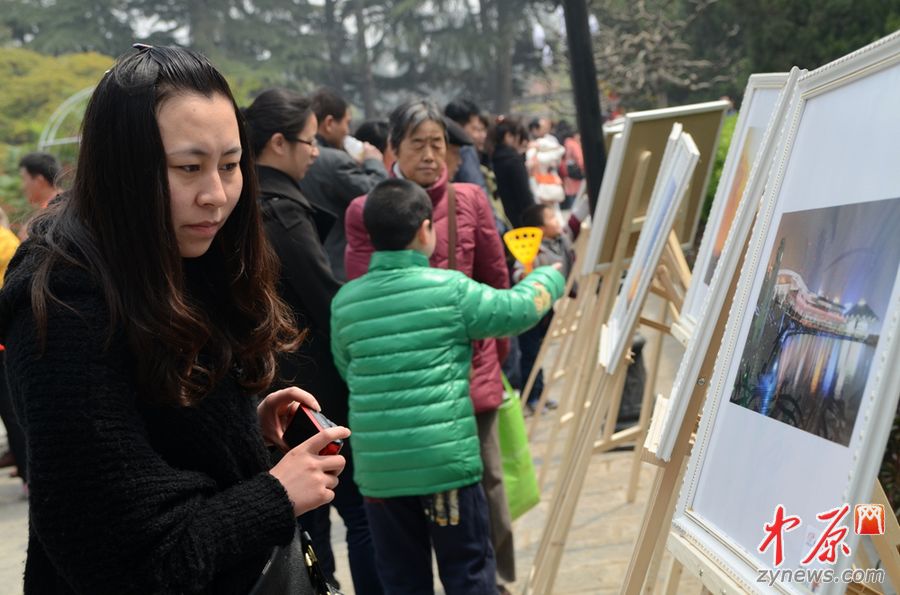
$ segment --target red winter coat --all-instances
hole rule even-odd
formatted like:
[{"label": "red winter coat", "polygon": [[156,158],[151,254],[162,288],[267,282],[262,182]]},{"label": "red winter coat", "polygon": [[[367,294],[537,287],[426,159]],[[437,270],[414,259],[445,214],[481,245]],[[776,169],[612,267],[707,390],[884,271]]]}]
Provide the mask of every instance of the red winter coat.
[{"label": "red winter coat", "polygon": [[[493,213],[481,188],[473,184],[455,182],[457,223],[456,269],[473,279],[496,288],[509,288],[509,278],[502,244],[494,223]],[[471,374],[470,393],[476,413],[498,409],[502,401],[504,390],[501,379],[501,363],[508,352],[508,340],[487,339],[473,342],[473,353]],[[345,255],[345,267],[348,282],[367,273],[370,258],[374,250],[364,225],[362,214],[366,196],[362,196],[353,200],[345,212],[345,233],[347,240]],[[447,269],[448,263],[449,239],[448,235],[447,176],[445,169],[438,181],[427,190],[434,208],[433,221],[436,234],[436,248],[430,260],[430,266]]]}]

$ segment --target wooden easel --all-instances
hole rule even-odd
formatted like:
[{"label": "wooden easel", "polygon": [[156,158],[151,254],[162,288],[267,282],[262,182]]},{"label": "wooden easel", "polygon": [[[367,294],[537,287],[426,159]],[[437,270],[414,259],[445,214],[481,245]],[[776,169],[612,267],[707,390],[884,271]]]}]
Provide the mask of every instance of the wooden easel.
[{"label": "wooden easel", "polygon": [[[531,574],[526,583],[525,594],[551,594],[568,533],[593,450],[593,438],[600,430],[605,419],[605,409],[598,403],[589,407],[581,430],[571,434],[574,438],[573,449],[574,458],[565,473],[561,473],[554,493],[553,502],[537,552]],[[589,384],[601,395],[600,400],[608,400],[610,392],[621,391],[628,359],[623,357],[610,372],[599,365]]]},{"label": "wooden easel", "polygon": [[[679,240],[673,230],[669,237],[658,266],[650,290],[662,300],[656,319],[643,316],[638,320],[641,325],[659,332],[648,351],[651,355],[644,358],[647,365],[647,377],[642,397],[639,420],[632,426],[618,432],[614,432],[621,405],[621,393],[613,395],[603,436],[594,443],[594,454],[602,453],[632,442],[642,443],[650,424],[653,397],[662,357],[664,336],[671,333],[666,320],[673,312],[676,317],[691,276],[684,257]],[[570,406],[552,429],[542,462],[546,463],[552,457],[559,433],[564,426],[575,418],[577,413],[590,406],[590,397],[597,393],[591,392],[588,377],[582,376],[573,380],[574,390],[567,383],[566,390],[573,390]],[[582,335],[583,342],[574,353],[585,354],[582,361],[594,361],[588,358],[596,358],[595,352],[588,350],[599,343],[599,330],[607,318],[615,296],[605,295],[596,301],[606,300],[606,312],[601,319],[602,306],[597,306],[587,328],[591,331]],[[632,503],[636,497],[641,460],[640,449],[636,449],[626,500]],[[548,466],[542,465],[539,475],[539,484],[542,488],[546,483]],[[625,267],[613,267],[615,275],[621,275]],[[634,223],[632,231],[641,224],[642,220]],[[596,283],[602,283],[603,276],[597,276]],[[608,288],[616,289],[617,284],[609,283]],[[621,239],[628,241],[624,232]],[[571,437],[566,452],[571,448]],[[617,251],[623,244],[617,243]],[[607,273],[607,278],[614,278]]]},{"label": "wooden easel", "polygon": [[[621,405],[621,393],[613,395],[603,434],[594,444],[594,454],[602,453],[635,441],[636,445],[628,486],[626,492],[626,501],[630,503],[636,499],[642,456],[642,446],[649,428],[655,391],[662,355],[664,337],[671,334],[670,326],[666,323],[671,312],[676,318],[687,286],[690,281],[691,274],[686,264],[678,238],[673,229],[670,233],[649,291],[661,299],[656,319],[640,316],[639,325],[658,331],[652,345],[652,356],[645,358],[647,365],[647,376],[642,397],[639,420],[633,426],[614,432]],[[678,283],[672,280],[677,277]]]},{"label": "wooden easel", "polygon": [[[554,368],[546,375],[544,388],[536,408],[537,413],[542,411],[555,382],[562,378],[564,382],[559,409],[561,414],[558,422],[553,426],[541,464],[538,481],[543,489],[549,467],[546,463],[551,459],[561,428],[580,415],[585,407],[587,378],[594,369],[594,365],[579,365],[580,362],[596,362],[600,328],[607,319],[612,308],[619,280],[624,270],[624,255],[628,240],[635,229],[633,225],[620,229],[612,261],[596,267],[591,273],[580,278],[577,307],[580,311],[578,324],[570,336],[569,345],[561,345]],[[625,221],[632,221],[645,182],[651,154],[646,150],[639,159],[627,207]],[[535,432],[541,415],[536,414],[531,424],[530,435]],[[567,442],[567,452],[573,443],[576,432],[572,431]],[[572,353],[578,354],[577,358],[568,357]],[[537,364],[531,374],[536,374]],[[604,279],[613,280],[604,284]]]},{"label": "wooden easel", "polygon": [[[527,399],[542,368],[552,346],[559,346],[550,371],[556,371],[560,363],[564,361],[561,353],[571,345],[570,339],[578,324],[579,319],[584,310],[579,304],[578,298],[571,298],[570,295],[576,282],[581,283],[583,276],[578,273],[586,256],[593,222],[583,221],[581,225],[580,231],[573,248],[576,266],[570,271],[562,298],[557,303],[550,324],[522,392],[522,408],[526,407]],[[587,182],[582,180],[575,203],[587,199]],[[546,374],[545,384],[554,374]],[[529,439],[533,436],[529,431]]]},{"label": "wooden easel", "polygon": [[[577,266],[569,274],[562,297],[558,301],[547,332],[542,342],[533,366],[523,390],[522,407],[526,407],[527,397],[531,391],[538,375],[551,348],[555,346],[557,349],[550,369],[551,373],[546,375],[545,386],[552,381],[551,378],[557,378],[556,372],[568,353],[571,346],[571,339],[585,310],[577,298],[570,297],[571,292],[577,280],[580,288],[584,278],[577,274]],[[574,247],[576,264],[584,257],[591,227],[587,224],[583,223]],[[534,422],[530,425],[529,438],[531,438],[536,426]]]},{"label": "wooden easel", "polygon": [[[626,371],[631,356],[627,352],[607,370],[601,363],[585,367],[589,373],[585,381],[578,385],[574,395],[575,411],[584,414],[575,417],[575,427],[569,436],[552,501],[552,505],[535,558],[535,563],[525,588],[525,593],[544,594],[552,591],[567,538],[589,464],[594,453],[606,451],[622,443],[636,439],[646,433],[646,426],[649,421],[649,390],[645,391],[641,419],[634,427],[618,432],[614,432]],[[607,308],[596,308],[591,319],[599,324],[590,328],[602,327],[598,322],[607,320],[618,288],[621,269],[612,269],[607,275],[608,282],[600,285],[598,301]],[[616,246],[616,261],[620,263],[632,231],[629,226],[621,230]],[[584,353],[587,362],[596,362],[599,348],[599,335],[595,332]],[[664,251],[674,244],[680,250],[677,238],[670,234]],[[627,336],[632,336],[639,321],[635,320],[632,327],[621,331]],[[664,300],[663,321],[670,303]],[[670,255],[666,261],[677,262],[677,255]],[[661,255],[655,267],[665,266]],[[599,441],[593,440],[603,430],[603,434]],[[545,458],[542,475],[548,467]],[[633,220],[632,211],[625,220]],[[630,483],[636,486],[636,475]],[[634,202],[629,202],[629,209],[633,208]]]},{"label": "wooden easel", "polygon": [[[665,462],[643,449],[643,460],[659,466],[650,493],[648,503],[633,555],[627,570],[622,592],[626,595],[636,595],[642,591],[651,592],[662,556],[665,541],[662,537],[669,531],[678,495],[678,487],[686,466],[687,458],[690,452],[692,435],[706,395],[708,382],[711,377],[728,316],[727,311],[718,304],[719,310],[714,331],[707,346],[700,346],[705,355],[669,460]],[[737,275],[733,275],[728,291],[721,303],[731,303],[737,285]],[[642,589],[646,582],[648,589]]]}]

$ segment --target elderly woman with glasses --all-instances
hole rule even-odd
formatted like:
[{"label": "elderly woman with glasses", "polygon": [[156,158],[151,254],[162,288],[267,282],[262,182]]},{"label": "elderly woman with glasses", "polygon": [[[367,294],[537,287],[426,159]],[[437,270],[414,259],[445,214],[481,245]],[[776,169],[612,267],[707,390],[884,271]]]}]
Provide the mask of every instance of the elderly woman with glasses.
[{"label": "elderly woman with glasses", "polygon": [[[447,167],[448,138],[446,125],[440,108],[431,100],[414,100],[398,106],[390,116],[390,143],[397,157],[390,173],[395,177],[407,179],[423,187],[431,198],[437,239],[436,248],[430,259],[431,267],[457,269],[477,281],[499,288],[509,288],[509,276],[502,244],[496,229],[492,210],[481,188],[475,184],[449,182]],[[511,525],[504,489],[497,431],[497,410],[502,402],[504,391],[501,378],[501,365],[508,349],[508,340],[487,339],[474,342],[470,391],[478,426],[485,472],[482,484],[489,504],[491,539],[495,550],[499,582],[515,580],[514,550]],[[346,249],[345,264],[348,280],[361,276],[367,271],[373,248],[365,228],[362,215],[366,196],[354,200],[345,212]]]}]

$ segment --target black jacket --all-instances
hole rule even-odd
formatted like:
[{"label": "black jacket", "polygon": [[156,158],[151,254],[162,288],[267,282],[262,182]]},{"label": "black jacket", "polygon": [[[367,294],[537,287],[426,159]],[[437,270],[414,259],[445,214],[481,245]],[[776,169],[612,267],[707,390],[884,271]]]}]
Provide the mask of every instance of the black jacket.
[{"label": "black jacket", "polygon": [[495,150],[492,157],[493,169],[496,177],[497,191],[503,205],[505,213],[514,227],[521,227],[521,216],[524,210],[531,205],[535,204],[529,181],[529,175],[525,163],[525,157],[513,148],[502,143]]},{"label": "black jacket", "polygon": [[[324,239],[324,248],[336,279],[342,282],[346,280],[344,269],[344,253],[346,246],[346,239],[344,233],[344,212],[354,198],[367,194],[379,182],[387,179],[388,175],[381,160],[373,159],[366,159],[360,164],[343,149],[330,147],[321,137],[317,137],[320,154],[299,184],[300,188],[312,207],[317,211],[318,232]],[[324,221],[334,221],[329,227]]]},{"label": "black jacket", "polygon": [[30,301],[30,284],[42,254],[34,237],[24,243],[11,264],[0,298],[0,339],[7,347],[8,384],[25,431],[29,456],[30,515],[28,551],[24,581],[24,594],[248,593],[274,546],[290,542],[296,526],[292,505],[282,485],[267,472],[271,463],[259,429],[254,400],[229,375],[194,407],[154,406],[137,400],[136,354],[119,330],[107,345],[108,310],[102,290],[86,270],[61,264],[51,272],[51,292],[68,307],[49,301],[46,343],[41,349]]},{"label": "black jacket", "polygon": [[312,393],[323,407],[323,413],[338,425],[346,425],[348,414],[348,389],[335,368],[330,349],[330,313],[331,301],[341,285],[334,276],[316,230],[313,209],[292,178],[279,170],[260,165],[258,169],[263,219],[266,234],[281,262],[279,294],[292,307],[300,327],[308,329],[308,336],[297,352],[279,359],[279,386],[296,385]]}]

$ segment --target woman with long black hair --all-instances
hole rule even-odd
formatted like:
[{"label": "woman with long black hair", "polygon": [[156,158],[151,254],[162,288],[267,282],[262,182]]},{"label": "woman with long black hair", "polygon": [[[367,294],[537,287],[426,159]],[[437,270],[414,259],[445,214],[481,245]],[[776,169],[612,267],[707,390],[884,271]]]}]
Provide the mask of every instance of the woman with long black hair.
[{"label": "woman with long black hair", "polygon": [[[331,351],[331,302],[341,285],[333,275],[326,253],[316,231],[314,210],[297,185],[318,156],[319,150],[316,140],[317,120],[309,99],[286,89],[271,89],[261,92],[249,107],[243,110],[258,175],[263,223],[267,236],[281,263],[278,291],[309,334],[295,352],[279,356],[279,376],[276,388],[285,383],[294,384],[314,394],[322,405],[324,413],[335,423],[347,425],[349,390],[335,367]],[[353,479],[351,443],[347,441],[342,452],[348,462],[332,503],[344,520],[349,561],[355,591],[360,594],[379,595],[382,591],[376,569],[372,541],[361,494]],[[330,506],[322,506],[303,515],[300,522],[310,533],[323,571],[333,581],[335,563],[330,541]]]},{"label": "woman with long black hair", "polygon": [[[251,153],[238,111],[226,81],[205,58],[188,50],[140,46],[106,72],[90,100],[83,123],[81,151],[72,190],[33,222],[28,236],[10,266],[0,299],[0,337],[6,346],[10,388],[27,437],[31,498],[25,593],[249,593],[275,548],[290,543],[296,534],[296,516],[332,500],[344,457],[318,455],[326,443],[349,435],[347,428],[330,428],[289,451],[282,439],[283,429],[301,403],[318,409],[315,398],[295,387],[277,391],[257,402],[255,395],[272,385],[277,353],[295,348],[300,336],[289,310],[276,294],[276,261],[263,236]],[[271,470],[266,443],[279,446],[287,453]]]}]

